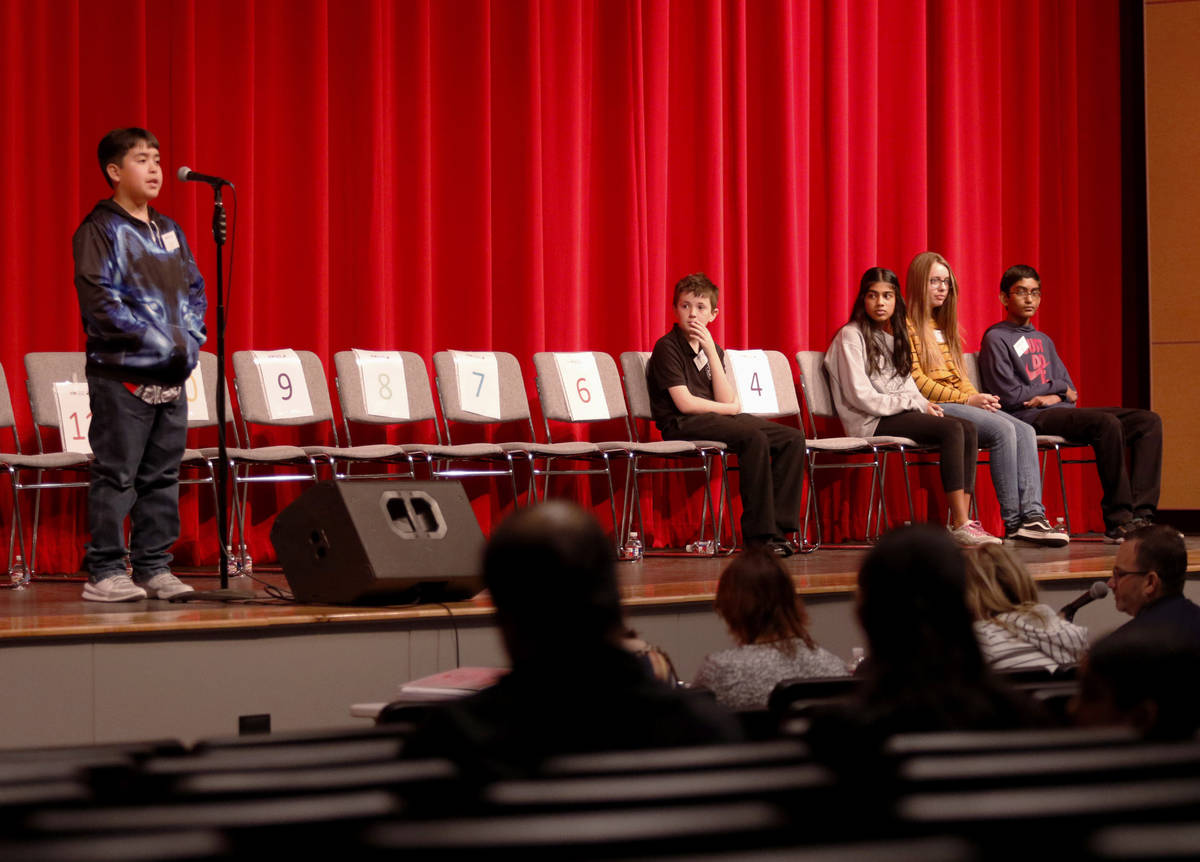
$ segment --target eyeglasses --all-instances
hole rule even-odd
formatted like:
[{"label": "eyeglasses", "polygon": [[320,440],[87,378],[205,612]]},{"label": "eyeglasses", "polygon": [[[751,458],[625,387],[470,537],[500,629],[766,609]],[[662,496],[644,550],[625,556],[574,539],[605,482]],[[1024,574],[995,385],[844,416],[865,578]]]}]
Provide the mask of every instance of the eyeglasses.
[{"label": "eyeglasses", "polygon": [[952,279],[948,277],[941,278],[937,277],[931,277],[929,280],[929,286],[934,287],[943,286],[948,288],[952,286]]},{"label": "eyeglasses", "polygon": [[1030,289],[1021,287],[1010,290],[1010,294],[1018,298],[1023,299],[1030,297],[1041,299],[1042,293],[1041,288],[1036,288]]},{"label": "eyeglasses", "polygon": [[1112,568],[1112,579],[1117,582],[1119,582],[1121,577],[1129,575],[1144,575],[1149,574],[1151,570],[1122,570],[1115,566]]}]

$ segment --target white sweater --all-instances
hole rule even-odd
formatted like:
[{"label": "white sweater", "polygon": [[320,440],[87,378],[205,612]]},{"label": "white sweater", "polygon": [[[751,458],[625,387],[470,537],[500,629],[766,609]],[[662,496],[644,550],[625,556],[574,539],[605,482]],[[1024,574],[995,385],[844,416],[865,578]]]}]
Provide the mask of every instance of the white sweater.
[{"label": "white sweater", "polygon": [[[911,411],[924,411],[929,402],[920,393],[911,375],[896,375],[890,362],[882,369],[868,367],[866,344],[863,334],[856,324],[847,324],[836,335],[826,352],[824,364],[829,375],[835,408],[847,434],[856,437],[872,437],[881,417]],[[872,334],[880,340],[890,358],[894,342],[894,336],[876,329]]]},{"label": "white sweater", "polygon": [[994,670],[1011,670],[1043,667],[1052,672],[1061,665],[1076,664],[1088,648],[1087,629],[1066,621],[1047,605],[1038,604],[1027,613],[1014,611],[998,615],[993,619],[974,622],[976,635],[985,658]]}]

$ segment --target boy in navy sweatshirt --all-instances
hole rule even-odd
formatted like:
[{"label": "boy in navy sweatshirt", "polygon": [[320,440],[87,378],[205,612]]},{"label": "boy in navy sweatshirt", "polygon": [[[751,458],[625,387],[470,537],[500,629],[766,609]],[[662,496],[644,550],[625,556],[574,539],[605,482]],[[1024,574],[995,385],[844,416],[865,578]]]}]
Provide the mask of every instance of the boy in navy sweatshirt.
[{"label": "boy in navy sweatshirt", "polygon": [[[1000,291],[1007,319],[988,328],[982,340],[979,365],[984,388],[1000,397],[1003,410],[1034,426],[1039,434],[1055,435],[1092,445],[1103,492],[1101,503],[1108,541],[1121,542],[1131,531],[1154,521],[1160,492],[1162,456],[1162,424],[1155,412],[1134,408],[1108,407],[1077,407],[1078,392],[1050,337],[1034,328],[1031,322],[1043,299],[1040,277],[1033,267],[1018,265],[1009,268],[1002,277]],[[1126,469],[1125,448],[1130,448],[1130,468]]]},{"label": "boy in navy sweatshirt", "polygon": [[[178,478],[187,432],[187,404],[183,386],[198,361],[199,346],[206,340],[204,283],[179,225],[148,206],[163,185],[158,141],[144,128],[115,129],[101,140],[98,149],[99,166],[114,195],[96,205],[73,235],[75,282],[86,336],[87,378],[92,416],[88,439],[94,454],[89,489],[89,541],[84,566],[90,576],[82,597],[91,601],[115,602],[154,598],[167,599],[193,589],[172,575],[170,549],[179,536]],[[127,515],[132,517],[130,549],[126,550],[123,525]],[[124,567],[127,552],[133,569],[132,580]]]}]

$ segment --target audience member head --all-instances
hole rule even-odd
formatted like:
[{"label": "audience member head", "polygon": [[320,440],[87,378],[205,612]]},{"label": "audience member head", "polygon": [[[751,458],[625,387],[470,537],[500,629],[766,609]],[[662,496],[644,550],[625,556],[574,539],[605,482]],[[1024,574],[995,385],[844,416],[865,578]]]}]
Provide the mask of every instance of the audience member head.
[{"label": "audience member head", "polygon": [[1135,616],[1158,599],[1182,596],[1186,575],[1187,553],[1184,537],[1175,528],[1156,523],[1131,532],[1118,548],[1108,586],[1113,591],[1116,610]]},{"label": "audience member head", "polygon": [[800,639],[811,649],[816,646],[807,630],[808,616],[802,600],[796,593],[794,584],[775,556],[762,548],[754,548],[745,551],[730,563],[721,574],[716,592],[715,609],[739,645],[773,643],[788,654],[794,651],[793,639]]},{"label": "audience member head", "polygon": [[[867,344],[867,364],[873,369],[882,369],[891,366],[898,377],[907,377],[912,371],[911,353],[907,333],[906,306],[900,290],[900,281],[893,271],[882,267],[872,267],[861,276],[859,291],[852,308],[849,323],[858,326]],[[891,354],[887,355],[882,341],[875,334],[875,330],[890,332],[894,337]]]},{"label": "audience member head", "polygon": [[566,661],[609,644],[618,644],[625,631],[616,580],[611,542],[595,519],[576,505],[558,500],[519,510],[498,526],[491,536],[484,552],[483,581],[491,595],[513,664]]},{"label": "audience member head", "polygon": [[966,602],[968,608],[974,620],[985,620],[1011,611],[1028,612],[1037,604],[1038,594],[1037,586],[1029,572],[1010,550],[1002,545],[993,544],[978,547],[966,552],[967,570]]},{"label": "audience member head", "polygon": [[1119,725],[1131,727],[1151,739],[1184,739],[1192,737],[1200,727],[1200,687],[1194,683],[1200,675],[1200,646],[1185,634],[1169,629],[1144,629],[1119,631],[1095,643],[1083,663],[1078,695],[1071,706],[1076,723],[1083,726]]},{"label": "audience member head", "polygon": [[889,690],[947,688],[966,686],[985,675],[985,668],[966,603],[965,566],[961,550],[945,530],[930,524],[901,527],[886,534],[865,558],[858,576],[858,614],[869,644],[871,676],[878,685]]}]

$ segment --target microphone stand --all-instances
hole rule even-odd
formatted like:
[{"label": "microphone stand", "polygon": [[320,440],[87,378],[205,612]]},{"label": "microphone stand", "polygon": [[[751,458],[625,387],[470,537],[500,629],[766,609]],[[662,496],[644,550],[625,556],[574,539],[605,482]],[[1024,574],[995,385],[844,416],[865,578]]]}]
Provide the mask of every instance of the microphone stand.
[{"label": "microphone stand", "polygon": [[256,598],[253,592],[229,587],[228,504],[228,483],[229,465],[227,443],[226,387],[225,364],[225,311],[223,249],[226,239],[226,215],[222,199],[221,184],[214,186],[214,203],[212,229],[216,250],[217,278],[217,350],[216,412],[218,425],[217,514],[220,554],[220,589],[185,593],[171,601],[234,601]]}]

